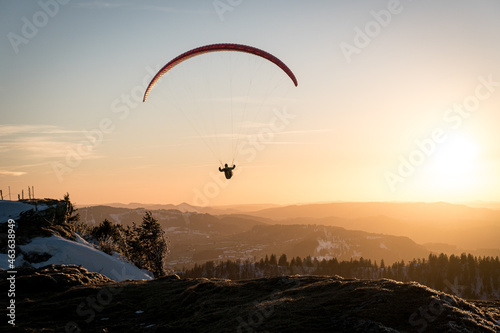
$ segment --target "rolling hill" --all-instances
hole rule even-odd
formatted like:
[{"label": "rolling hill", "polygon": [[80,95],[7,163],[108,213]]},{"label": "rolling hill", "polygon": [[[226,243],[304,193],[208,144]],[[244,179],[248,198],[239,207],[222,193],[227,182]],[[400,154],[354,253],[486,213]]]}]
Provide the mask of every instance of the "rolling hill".
[{"label": "rolling hill", "polygon": [[272,219],[277,223],[289,224],[294,223],[320,224],[343,227],[350,229],[409,237],[418,243],[442,243],[456,246],[462,250],[500,249],[500,210],[485,208],[472,207],[441,202],[433,203],[402,203],[380,202],[369,202],[365,203],[337,203],[298,205],[278,207],[266,209],[255,212],[248,212],[249,215]]},{"label": "rolling hill", "polygon": [[[315,225],[289,220],[287,224],[278,224],[271,219],[240,214],[215,215],[164,209],[151,211],[169,237],[171,252],[167,260],[171,267],[178,269],[207,261],[244,259],[258,260],[266,255],[284,253],[288,256],[310,256],[329,259],[335,257],[341,260],[361,258],[379,261],[383,259],[389,264],[396,261],[427,257],[430,252],[424,247],[417,244],[408,237],[387,235],[379,233],[359,231],[328,225]],[[93,225],[105,219],[126,226],[140,221],[145,209],[131,209],[101,206],[78,209],[82,220]]]}]

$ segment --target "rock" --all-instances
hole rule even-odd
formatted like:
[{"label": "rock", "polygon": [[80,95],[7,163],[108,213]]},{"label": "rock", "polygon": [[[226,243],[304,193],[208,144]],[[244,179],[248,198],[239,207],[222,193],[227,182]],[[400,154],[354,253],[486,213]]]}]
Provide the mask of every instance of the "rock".
[{"label": "rock", "polygon": [[[102,284],[112,282],[110,279],[98,273],[89,272],[83,267],[75,265],[49,265],[37,269],[29,267],[25,268],[18,268],[16,276],[16,294],[19,296],[32,297],[34,294],[47,292],[62,291],[74,286],[85,285]],[[0,288],[7,290],[7,283],[6,278],[9,274],[5,271],[0,271]]]}]

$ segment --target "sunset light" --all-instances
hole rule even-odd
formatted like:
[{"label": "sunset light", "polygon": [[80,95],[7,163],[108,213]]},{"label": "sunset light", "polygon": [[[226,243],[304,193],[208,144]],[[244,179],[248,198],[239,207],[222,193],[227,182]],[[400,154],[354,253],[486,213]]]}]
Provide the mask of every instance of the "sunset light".
[{"label": "sunset light", "polygon": [[0,332],[7,326],[17,332],[208,332],[327,333],[383,332],[500,332],[500,0],[425,1],[421,0],[189,0],[0,0],[0,288],[6,304],[0,309]]}]

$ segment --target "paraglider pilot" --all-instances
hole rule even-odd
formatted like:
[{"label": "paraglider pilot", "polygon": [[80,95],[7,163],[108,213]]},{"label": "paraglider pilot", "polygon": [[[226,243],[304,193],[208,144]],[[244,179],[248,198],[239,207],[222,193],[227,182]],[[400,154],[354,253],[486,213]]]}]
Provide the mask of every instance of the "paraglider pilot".
[{"label": "paraglider pilot", "polygon": [[228,163],[227,165],[226,163],[224,168],[219,167],[219,171],[222,172],[224,172],[226,179],[230,179],[232,177],[233,173],[233,171],[231,170],[235,169],[235,167],[234,163],[232,167],[228,167]]}]

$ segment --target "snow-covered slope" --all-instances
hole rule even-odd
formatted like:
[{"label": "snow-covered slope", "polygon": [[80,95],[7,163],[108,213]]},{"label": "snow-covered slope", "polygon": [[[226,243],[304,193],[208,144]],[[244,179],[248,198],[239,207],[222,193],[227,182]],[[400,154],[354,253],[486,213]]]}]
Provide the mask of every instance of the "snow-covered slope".
[{"label": "snow-covered slope", "polygon": [[55,235],[48,237],[39,237],[35,238],[28,244],[20,246],[21,250],[26,253],[32,252],[41,253],[47,253],[52,256],[46,261],[30,265],[37,268],[52,264],[74,264],[82,266],[91,272],[97,272],[102,274],[115,281],[121,281],[129,279],[140,280],[144,279],[148,280],[152,279],[152,276],[133,265],[96,249],[79,237],[79,242],[72,241]]},{"label": "snow-covered slope", "polygon": [[[152,274],[144,271],[131,264],[124,261],[117,257],[111,256],[95,248],[77,235],[76,242],[56,235],[48,237],[35,237],[28,243],[24,245],[18,245],[16,249],[17,257],[15,261],[15,266],[18,267],[24,264],[37,268],[53,264],[69,264],[80,265],[89,271],[100,273],[115,281],[121,281],[129,279],[136,280],[149,280],[153,278]],[[0,201],[0,222],[4,223],[11,219],[16,220],[16,224],[22,221],[17,221],[21,213],[33,209],[40,211],[47,209],[47,205],[34,205],[17,201]],[[9,264],[6,250],[4,253],[0,253],[0,268],[7,270]],[[22,236],[17,231],[16,236]]]}]

